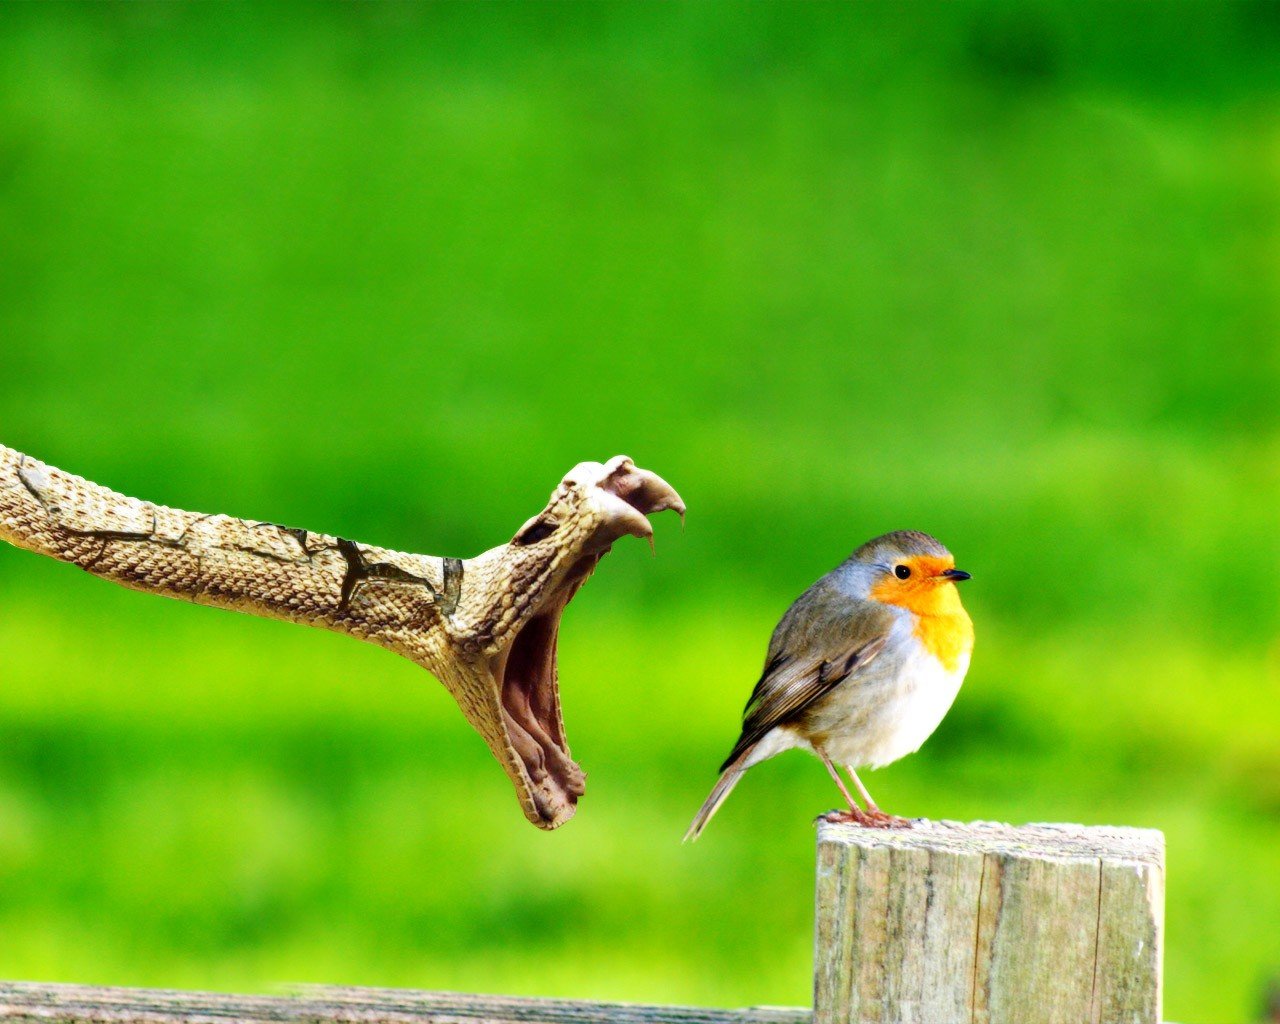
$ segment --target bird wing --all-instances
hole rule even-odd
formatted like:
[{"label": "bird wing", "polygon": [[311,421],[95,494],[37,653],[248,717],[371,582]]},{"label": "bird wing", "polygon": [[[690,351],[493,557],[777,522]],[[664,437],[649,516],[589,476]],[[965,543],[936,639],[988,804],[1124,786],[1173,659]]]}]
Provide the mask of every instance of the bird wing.
[{"label": "bird wing", "polygon": [[852,599],[820,581],[792,605],[773,634],[764,670],[745,708],[741,736],[720,771],[728,767],[776,727],[787,724],[840,683],[863,670],[883,649],[894,621],[892,613],[877,603]]}]

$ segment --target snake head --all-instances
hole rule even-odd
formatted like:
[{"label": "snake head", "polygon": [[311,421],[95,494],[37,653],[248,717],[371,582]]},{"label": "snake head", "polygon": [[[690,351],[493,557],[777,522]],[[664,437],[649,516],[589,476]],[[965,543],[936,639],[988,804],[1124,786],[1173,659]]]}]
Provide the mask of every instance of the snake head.
[{"label": "snake head", "polygon": [[[462,588],[450,631],[476,654],[468,663],[466,693],[455,692],[463,709],[511,778],[527,818],[540,828],[553,829],[570,819],[585,788],[585,775],[569,754],[560,704],[557,653],[559,626],[564,608],[617,539],[628,534],[652,541],[653,529],[648,516],[661,510],[674,510],[683,518],[686,507],[677,492],[657,475],[640,468],[623,455],[603,463],[583,462],[567,473],[542,512],[525,522],[510,542],[464,563]],[[468,600],[470,595],[485,595],[483,600]]]}]

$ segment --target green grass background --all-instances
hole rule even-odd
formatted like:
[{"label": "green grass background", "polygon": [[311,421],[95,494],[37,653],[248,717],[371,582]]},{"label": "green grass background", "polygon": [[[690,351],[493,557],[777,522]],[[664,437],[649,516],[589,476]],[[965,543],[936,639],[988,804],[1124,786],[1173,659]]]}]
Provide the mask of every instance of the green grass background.
[{"label": "green grass background", "polygon": [[920,754],[867,778],[882,805],[910,815],[1150,825],[1169,837],[1167,1017],[1188,1022],[1250,1020],[1280,960],[1280,416],[1280,8],[1273,4],[698,5],[10,6],[0,11],[0,440],[67,469],[164,504],[285,522],[410,550],[466,556],[509,538],[573,462],[627,452],[677,485],[691,507],[687,530],[660,520],[657,557],[624,541],[567,613],[561,664],[570,739],[591,780],[577,820],[551,836],[525,824],[504,777],[438,685],[409,663],[343,638],[138,596],[11,548],[0,549],[0,977],[249,990],[305,981],[718,1004],[805,1003],[811,990],[812,816],[837,800],[819,764],[792,754],[753,771],[696,847],[678,841],[730,743],[772,625],[796,593],[872,534],[907,526],[937,533],[976,578],[965,590],[979,644],[958,705]]}]

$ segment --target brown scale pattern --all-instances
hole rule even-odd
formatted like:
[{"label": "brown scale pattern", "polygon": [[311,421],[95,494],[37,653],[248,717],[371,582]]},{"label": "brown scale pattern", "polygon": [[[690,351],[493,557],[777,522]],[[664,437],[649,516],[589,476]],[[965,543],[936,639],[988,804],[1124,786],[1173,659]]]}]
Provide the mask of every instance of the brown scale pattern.
[{"label": "brown scale pattern", "polygon": [[338,631],[388,648],[428,669],[446,686],[511,778],[526,816],[540,828],[555,828],[573,815],[585,778],[570,758],[560,713],[554,646],[562,609],[619,535],[652,537],[647,515],[667,508],[685,514],[680,496],[660,478],[619,455],[605,463],[582,463],[567,474],[542,512],[526,523],[511,541],[468,560],[405,553],[276,524],[178,510],[128,497],[0,445],[0,540],[67,562],[132,589]]}]

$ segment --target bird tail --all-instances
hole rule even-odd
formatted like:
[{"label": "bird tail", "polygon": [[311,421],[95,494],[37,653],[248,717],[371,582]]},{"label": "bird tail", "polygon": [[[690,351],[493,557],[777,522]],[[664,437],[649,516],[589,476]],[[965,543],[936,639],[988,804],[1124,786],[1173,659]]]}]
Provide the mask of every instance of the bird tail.
[{"label": "bird tail", "polygon": [[745,768],[735,764],[724,771],[694,818],[684,837],[685,842],[696,840],[709,821],[720,807],[744,773]]}]

